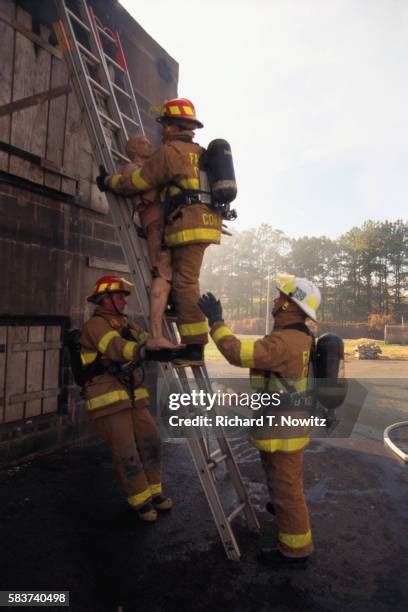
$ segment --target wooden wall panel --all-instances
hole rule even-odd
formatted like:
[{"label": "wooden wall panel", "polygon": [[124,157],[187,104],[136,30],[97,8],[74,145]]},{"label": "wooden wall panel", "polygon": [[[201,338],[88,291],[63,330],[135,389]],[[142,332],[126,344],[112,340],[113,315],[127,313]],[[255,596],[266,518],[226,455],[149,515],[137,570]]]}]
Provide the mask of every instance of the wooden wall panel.
[{"label": "wooden wall panel", "polygon": [[24,402],[13,403],[13,396],[25,393],[26,373],[26,352],[21,351],[15,352],[13,349],[13,343],[23,343],[27,342],[28,330],[27,326],[10,326],[8,329],[7,358],[5,415],[4,422],[8,422],[23,419],[24,415]]},{"label": "wooden wall panel", "polygon": [[[61,167],[63,166],[63,159],[65,139],[65,127],[67,104],[67,95],[65,95],[49,101],[49,111],[46,150],[45,156],[47,160],[54,162]],[[55,57],[51,58],[51,89],[63,85],[68,82],[68,74],[65,62]],[[61,189],[61,179],[58,175],[47,173],[44,182],[47,186],[57,189]]]},{"label": "wooden wall panel", "polygon": [[[18,100],[49,89],[51,58],[50,54],[17,31],[16,34],[13,91],[13,101]],[[48,100],[32,107],[13,113],[11,131],[11,144],[40,156],[45,156],[45,150],[48,108]],[[44,173],[42,169],[36,165],[15,156],[10,156],[10,172],[36,182],[43,183]],[[31,30],[31,15],[18,7],[16,19],[25,27]]]},{"label": "wooden wall panel", "polygon": [[5,349],[7,342],[7,326],[0,326],[0,425],[4,420],[5,393],[6,358],[6,354]]},{"label": "wooden wall panel", "polygon": [[[74,92],[72,90],[68,97],[65,138],[64,155],[63,160],[65,172],[71,175],[78,175],[78,152],[80,148],[81,132],[81,111]],[[75,194],[75,185],[72,181],[62,178],[62,190],[67,193]]]},{"label": "wooden wall panel", "polygon": [[[14,18],[15,10],[14,3],[9,0],[3,0],[0,4],[0,58],[9,58],[8,62],[4,59],[0,63],[0,106],[11,102],[13,75],[14,34],[14,29],[1,20],[1,15],[4,15],[6,19],[10,20]],[[0,118],[0,140],[9,142],[11,117],[9,114]],[[0,169],[4,171],[8,171],[9,156],[7,153],[0,151]]]},{"label": "wooden wall panel", "polygon": [[[60,350],[51,350],[45,351],[44,373],[43,386],[44,390],[58,389],[59,385]],[[58,396],[57,394],[51,397],[43,399],[43,413],[56,412],[58,409]],[[48,326],[46,329],[46,334],[45,339],[49,342],[51,341],[56,342],[60,341],[61,335],[61,328],[58,326]]]},{"label": "wooden wall panel", "polygon": [[[42,390],[44,363],[44,350],[30,350],[27,354],[26,394],[28,393]],[[27,418],[41,414],[42,400],[40,399],[34,399],[26,402],[25,411],[25,418]],[[44,336],[45,330],[44,326],[30,326],[28,334],[28,342],[44,342]]]}]

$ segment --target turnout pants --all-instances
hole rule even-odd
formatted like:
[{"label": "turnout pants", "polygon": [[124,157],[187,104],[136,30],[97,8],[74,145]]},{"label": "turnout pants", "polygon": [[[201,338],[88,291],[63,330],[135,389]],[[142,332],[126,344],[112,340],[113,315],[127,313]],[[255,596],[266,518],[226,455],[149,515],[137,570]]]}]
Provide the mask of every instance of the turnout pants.
[{"label": "turnout pants", "polygon": [[303,489],[303,457],[304,453],[303,449],[295,452],[276,451],[272,453],[261,451],[261,459],[266,478],[271,500],[275,507],[277,528],[278,528],[278,548],[285,555],[289,557],[302,557],[310,555],[313,551],[313,546],[308,512]]},{"label": "turnout pants", "polygon": [[205,250],[208,244],[201,243],[175,247],[172,248],[173,277],[173,298],[178,319],[178,327],[182,343],[191,344],[204,344],[208,342],[208,327],[207,320],[198,306],[198,301],[200,297],[199,277]]},{"label": "turnout pants", "polygon": [[129,407],[119,412],[95,419],[95,425],[99,434],[111,450],[113,463],[128,502],[133,507],[138,508],[151,500],[152,496],[162,492],[161,477],[161,448],[159,431],[155,422],[147,407],[133,408],[129,401]]}]

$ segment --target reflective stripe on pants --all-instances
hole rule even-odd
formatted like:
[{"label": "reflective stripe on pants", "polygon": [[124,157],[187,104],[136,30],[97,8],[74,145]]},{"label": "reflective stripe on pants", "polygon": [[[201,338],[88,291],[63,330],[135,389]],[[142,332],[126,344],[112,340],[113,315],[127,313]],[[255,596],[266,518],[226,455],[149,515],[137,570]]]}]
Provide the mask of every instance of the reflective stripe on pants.
[{"label": "reflective stripe on pants", "polygon": [[161,455],[160,438],[157,426],[147,407],[134,409],[130,407],[108,416],[98,418],[94,422],[99,434],[111,450],[113,463],[125,494],[130,504],[138,507],[149,501],[152,495],[151,486],[155,492],[161,482]]},{"label": "reflective stripe on pants", "polygon": [[195,344],[205,344],[208,340],[208,327],[207,320],[198,305],[198,301],[200,297],[199,277],[204,254],[207,244],[193,244],[189,245],[172,248],[173,278],[172,294],[175,305],[178,321],[178,325],[182,343]]},{"label": "reflective stripe on pants", "polygon": [[303,489],[303,450],[292,452],[286,452],[278,451],[273,453],[261,452],[261,458],[266,477],[269,493],[276,512],[276,520],[278,531],[278,548],[285,555],[291,557],[302,557],[310,555],[313,551],[313,547],[308,510]]}]

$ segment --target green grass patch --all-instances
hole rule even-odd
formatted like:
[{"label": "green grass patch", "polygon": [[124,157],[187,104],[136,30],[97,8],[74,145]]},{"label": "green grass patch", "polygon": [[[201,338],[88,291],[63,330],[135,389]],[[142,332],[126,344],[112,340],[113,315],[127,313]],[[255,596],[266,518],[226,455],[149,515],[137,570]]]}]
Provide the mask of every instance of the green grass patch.
[{"label": "green grass patch", "polygon": [[408,345],[389,344],[385,344],[383,340],[376,340],[364,338],[358,339],[344,339],[346,359],[352,359],[356,358],[354,352],[358,345],[368,343],[374,343],[380,346],[382,352],[380,355],[380,359],[395,360],[408,360]]}]

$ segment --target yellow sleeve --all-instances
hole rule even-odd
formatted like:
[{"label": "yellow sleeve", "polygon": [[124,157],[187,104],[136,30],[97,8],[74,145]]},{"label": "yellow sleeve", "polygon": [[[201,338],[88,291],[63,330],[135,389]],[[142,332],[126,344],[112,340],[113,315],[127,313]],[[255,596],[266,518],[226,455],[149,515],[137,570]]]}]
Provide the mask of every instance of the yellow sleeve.
[{"label": "yellow sleeve", "polygon": [[[144,341],[127,340],[121,337],[118,331],[113,329],[103,317],[92,317],[85,326],[81,339],[81,355],[84,365],[93,361],[99,353],[110,360],[123,363],[129,361],[139,361],[139,349],[144,343]],[[82,355],[87,355],[86,359]],[[91,358],[94,353],[94,359]]]},{"label": "yellow sleeve", "polygon": [[108,188],[114,192],[123,195],[130,195],[143,192],[162,187],[174,179],[170,157],[175,154],[166,145],[162,145],[143,165],[129,173],[114,175],[108,177],[107,182]]},{"label": "yellow sleeve", "polygon": [[211,330],[211,335],[217,347],[230,364],[240,367],[269,370],[274,371],[279,370],[286,360],[288,356],[288,349],[284,340],[279,336],[269,336],[263,339],[253,340],[241,340],[235,336],[231,330],[221,322],[214,324]]}]

